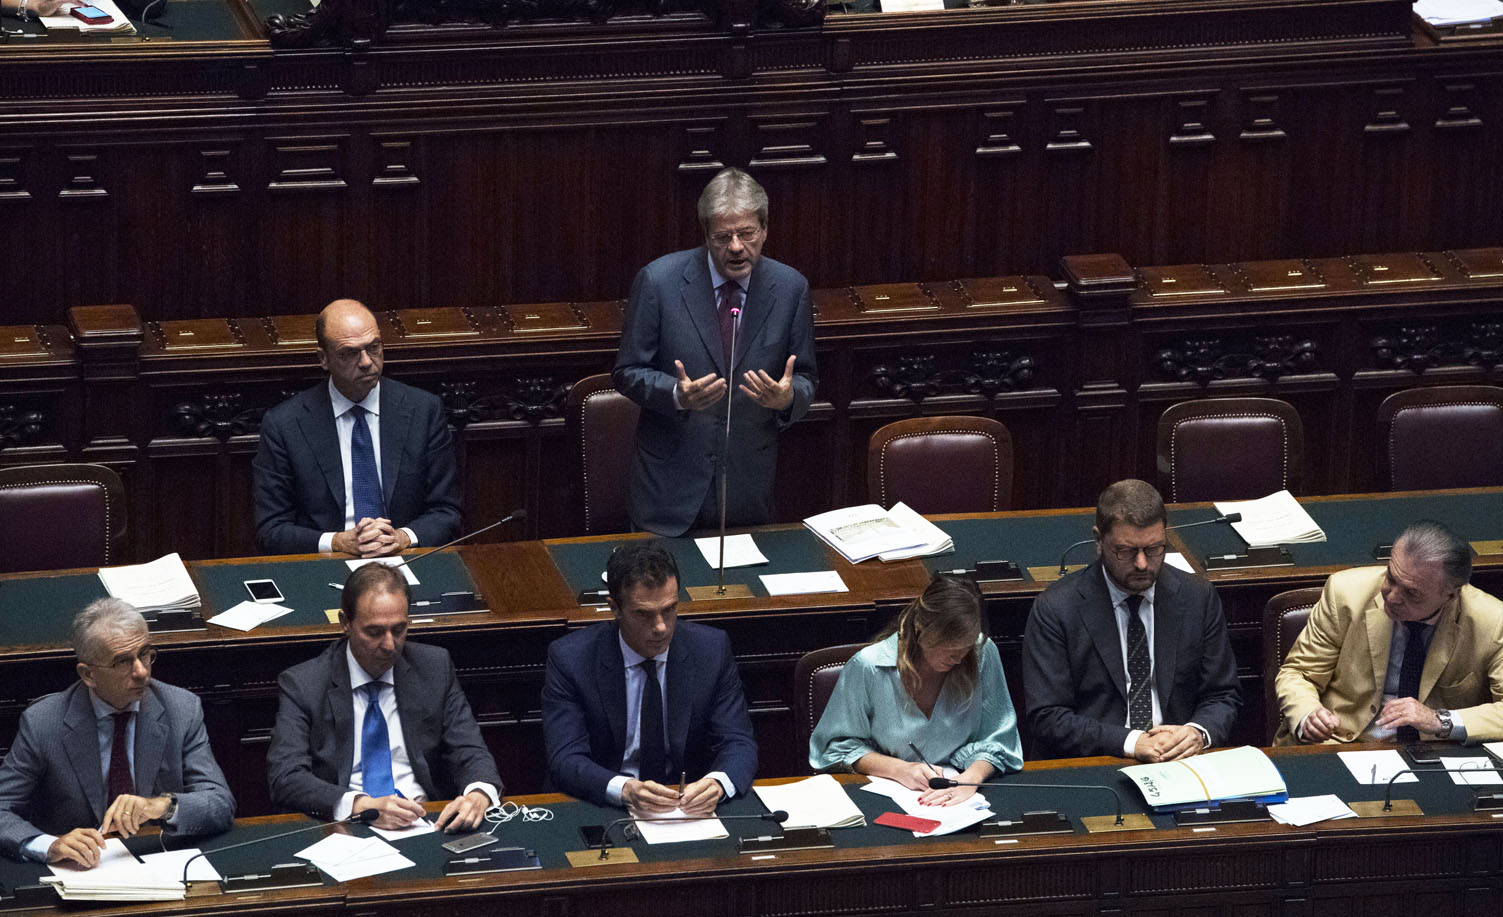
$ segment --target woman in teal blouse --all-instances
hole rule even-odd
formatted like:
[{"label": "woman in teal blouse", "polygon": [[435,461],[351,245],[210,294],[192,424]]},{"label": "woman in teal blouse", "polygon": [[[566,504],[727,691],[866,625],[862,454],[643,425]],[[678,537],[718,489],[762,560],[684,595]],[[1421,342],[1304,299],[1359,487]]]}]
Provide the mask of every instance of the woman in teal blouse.
[{"label": "woman in teal blouse", "polygon": [[[810,765],[816,770],[845,770],[892,779],[911,789],[927,789],[930,776],[938,776],[926,765],[955,767],[960,782],[981,782],[996,773],[1021,769],[1022,759],[1016,717],[996,647],[982,632],[981,596],[973,580],[940,574],[877,641],[858,652],[846,665],[810,741]],[[920,801],[940,805],[956,804],[974,794],[975,788],[959,787],[925,792]]]}]

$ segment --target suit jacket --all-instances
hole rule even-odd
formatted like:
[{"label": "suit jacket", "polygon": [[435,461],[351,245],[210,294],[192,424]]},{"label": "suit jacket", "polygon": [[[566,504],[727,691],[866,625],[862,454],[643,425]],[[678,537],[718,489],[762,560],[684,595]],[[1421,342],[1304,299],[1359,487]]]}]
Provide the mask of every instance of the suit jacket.
[{"label": "suit jacket", "polygon": [[[279,707],[266,760],[272,804],[327,818],[348,790],[354,757],[353,701],[344,639],[339,639],[316,658],[283,671],[279,677]],[[407,641],[393,668],[396,699],[404,739],[415,777],[429,800],[451,799],[472,782],[485,782],[503,790],[496,765],[482,738],[447,650]]]},{"label": "suit jacket", "polygon": [[[317,551],[321,534],[345,530],[345,481],[328,382],[324,381],[269,410],[261,421],[259,446],[254,463],[254,501],[258,548],[266,554],[311,553]],[[385,377],[380,384],[380,465],[386,515],[396,527],[410,527],[422,546],[438,546],[456,537],[460,523],[460,498],[455,456],[441,400],[432,394]]]},{"label": "suit jacket", "polygon": [[[643,268],[633,282],[613,377],[616,388],[643,408],[639,418],[627,510],[636,527],[667,536],[680,536],[693,525],[711,487],[716,485],[716,463],[723,446],[725,402],[705,411],[679,411],[672,397],[678,379],[674,361],[681,360],[690,379],[713,373],[728,379],[733,400],[728,472],[727,520],[732,526],[771,522],[778,433],[802,417],[810,405],[817,380],[813,335],[812,306],[808,283],[800,273],[770,258],[760,257],[750,276],[738,335],[734,374],[728,372],[705,247],[665,255]],[[782,413],[763,408],[738,391],[743,371],[762,369],[775,379],[781,378],[789,354],[796,355],[792,406]]]},{"label": "suit jacket", "polygon": [[[97,723],[87,686],[79,681],[66,690],[40,698],[23,712],[18,733],[0,768],[0,851],[20,859],[22,844],[41,833],[60,835],[79,827],[99,827],[107,810],[106,779],[101,769]],[[142,698],[136,718],[133,754],[136,792],[148,798],[170,792],[179,795],[174,833],[189,835],[217,833],[232,827],[235,802],[208,743],[200,700],[189,691],[153,680]]]},{"label": "suit jacket", "polygon": [[[1121,756],[1127,734],[1127,682],[1120,635],[1099,561],[1050,585],[1033,603],[1025,631],[1023,651],[1025,705],[1036,757]],[[1229,736],[1241,701],[1236,666],[1221,605],[1213,587],[1204,579],[1165,565],[1157,578],[1154,607],[1154,679],[1164,723],[1179,725],[1194,722],[1206,729],[1214,746],[1224,743]]]},{"label": "suit jacket", "polygon": [[[1380,591],[1384,567],[1362,567],[1339,572],[1329,577],[1306,625],[1287,654],[1274,682],[1282,717],[1275,738],[1276,745],[1297,742],[1294,731],[1307,714],[1320,705],[1330,709],[1340,720],[1332,741],[1345,742],[1361,740],[1380,709],[1388,664],[1393,624],[1384,611]],[[1467,584],[1439,614],[1425,662],[1417,697],[1428,707],[1456,709],[1466,729],[1468,741],[1503,740],[1503,602]]]},{"label": "suit jacket", "polygon": [[[627,742],[625,670],[615,622],[602,622],[554,641],[549,648],[542,704],[543,725],[550,775],[562,792],[603,805],[611,804],[605,787],[619,773]],[[669,762],[693,781],[718,770],[725,773],[740,793],[752,785],[757,767],[757,749],[730,641],[722,631],[679,619],[670,645],[665,678],[665,699]]]}]

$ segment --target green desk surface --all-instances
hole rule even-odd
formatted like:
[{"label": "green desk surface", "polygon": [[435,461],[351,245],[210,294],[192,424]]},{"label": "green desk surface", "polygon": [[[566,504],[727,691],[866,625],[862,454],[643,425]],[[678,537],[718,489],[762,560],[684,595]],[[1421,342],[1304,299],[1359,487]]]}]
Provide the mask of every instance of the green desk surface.
[{"label": "green desk surface", "polygon": [[[1301,500],[1301,504],[1327,535],[1327,542],[1288,546],[1296,567],[1353,566],[1376,563],[1371,550],[1377,545],[1391,543],[1408,523],[1424,519],[1440,521],[1467,541],[1503,539],[1503,491],[1480,492],[1438,492],[1429,494],[1386,497],[1374,496],[1344,500]],[[1247,546],[1229,525],[1207,525],[1183,530],[1178,534],[1199,561],[1209,554],[1241,553]],[[1217,514],[1211,508],[1172,512],[1171,524],[1214,518]]]},{"label": "green desk surface", "polygon": [[[1021,567],[1025,581],[1030,580],[1027,567],[1057,565],[1064,550],[1075,542],[1092,537],[1094,512],[1041,516],[1014,516],[992,519],[941,520],[935,524],[950,536],[956,546],[953,553],[923,559],[929,570],[974,569],[977,561],[1010,561]],[[1068,559],[1072,563],[1088,563],[1093,553],[1089,546],[1081,546]]]},{"label": "green desk surface", "polygon": [[[769,595],[759,577],[765,574],[808,572],[831,568],[824,545],[816,536],[801,527],[753,532],[755,543],[768,560],[767,564],[725,569],[725,581],[728,585],[745,584],[757,597]],[[573,592],[604,589],[603,575],[609,556],[622,541],[553,542],[547,546],[552,559]],[[687,599],[686,586],[716,585],[718,573],[705,560],[691,537],[661,540],[675,558],[680,570],[681,598]]]},{"label": "green desk surface", "polygon": [[8,579],[0,580],[0,643],[18,645],[68,644],[72,616],[87,604],[108,594],[96,573]]}]

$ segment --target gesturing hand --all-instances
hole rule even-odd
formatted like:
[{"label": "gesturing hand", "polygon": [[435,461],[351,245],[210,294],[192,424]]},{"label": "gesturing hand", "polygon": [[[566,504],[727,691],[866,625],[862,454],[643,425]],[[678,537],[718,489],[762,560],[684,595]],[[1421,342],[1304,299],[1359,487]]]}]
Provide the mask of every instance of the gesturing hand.
[{"label": "gesturing hand", "polygon": [[738,386],[741,391],[765,408],[777,411],[787,410],[793,401],[793,370],[797,355],[790,355],[787,360],[784,373],[780,379],[775,380],[763,370],[748,371],[743,375],[744,383]]},{"label": "gesturing hand", "polygon": [[725,395],[727,388],[726,381],[712,372],[697,379],[690,379],[681,361],[675,359],[674,363],[678,373],[677,389],[679,406],[683,409],[697,411],[713,406]]}]

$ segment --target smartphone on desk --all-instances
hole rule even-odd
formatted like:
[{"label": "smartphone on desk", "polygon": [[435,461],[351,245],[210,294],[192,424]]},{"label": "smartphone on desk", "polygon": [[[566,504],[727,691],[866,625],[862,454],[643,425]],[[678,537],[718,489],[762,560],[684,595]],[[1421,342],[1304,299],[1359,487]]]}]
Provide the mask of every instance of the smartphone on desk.
[{"label": "smartphone on desk", "polygon": [[1436,748],[1431,743],[1420,742],[1404,745],[1400,752],[1412,769],[1427,769],[1443,767],[1443,764]]},{"label": "smartphone on desk", "polygon": [[244,584],[253,602],[265,604],[269,603],[274,604],[283,602],[284,598],[274,581],[269,579],[244,580]]},{"label": "smartphone on desk", "polygon": [[105,24],[111,22],[113,18],[109,13],[95,6],[81,6],[73,8],[69,13],[73,16],[88,24]]}]

